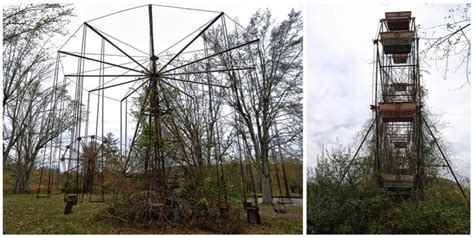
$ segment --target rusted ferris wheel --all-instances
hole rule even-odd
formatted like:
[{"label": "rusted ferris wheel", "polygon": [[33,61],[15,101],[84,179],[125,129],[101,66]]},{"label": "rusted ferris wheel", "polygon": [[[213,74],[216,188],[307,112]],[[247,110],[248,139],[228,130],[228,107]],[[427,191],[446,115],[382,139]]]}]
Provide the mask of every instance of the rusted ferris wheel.
[{"label": "rusted ferris wheel", "polygon": [[447,158],[425,118],[424,103],[424,94],[421,81],[419,51],[419,40],[415,19],[409,10],[402,12],[385,12],[385,18],[380,20],[377,35],[374,44],[374,91],[371,109],[373,113],[373,120],[362,141],[344,174],[348,172],[364,143],[368,140],[369,134],[373,134],[371,148],[374,159],[373,166],[374,179],[378,185],[386,190],[387,194],[399,196],[410,196],[417,192],[423,194],[426,165],[426,154],[423,153],[425,144],[431,141],[435,144],[444,164],[438,166],[447,167],[457,184],[462,194],[466,196]]}]

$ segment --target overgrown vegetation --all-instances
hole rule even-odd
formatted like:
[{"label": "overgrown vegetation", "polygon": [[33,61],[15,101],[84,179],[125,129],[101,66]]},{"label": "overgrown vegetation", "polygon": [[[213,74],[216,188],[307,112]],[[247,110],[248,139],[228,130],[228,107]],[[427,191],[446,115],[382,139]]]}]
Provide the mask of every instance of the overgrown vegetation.
[{"label": "overgrown vegetation", "polygon": [[[345,180],[341,181],[341,175],[351,157],[351,150],[340,146],[325,152],[317,167],[308,174],[307,191],[307,231],[311,234],[332,234],[336,233],[343,234],[355,233],[362,234],[422,234],[470,234],[470,211],[465,199],[459,191],[455,183],[449,180],[434,176],[425,179],[425,188],[424,195],[418,194],[406,199],[390,196],[375,184],[369,177],[366,169],[353,169],[350,174]],[[361,159],[370,162],[370,156]]]}]

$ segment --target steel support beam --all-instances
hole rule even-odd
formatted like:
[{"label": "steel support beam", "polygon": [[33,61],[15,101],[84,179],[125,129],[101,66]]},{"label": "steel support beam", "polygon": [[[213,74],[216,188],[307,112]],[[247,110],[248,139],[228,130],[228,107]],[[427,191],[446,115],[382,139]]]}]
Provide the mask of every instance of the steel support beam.
[{"label": "steel support beam", "polygon": [[85,25],[97,34],[114,47],[130,59],[146,71],[149,72],[149,70],[133,58],[130,56],[124,51],[112,42],[106,37],[93,27],[86,22],[84,22],[84,26]]},{"label": "steel support beam", "polygon": [[422,117],[424,123],[428,129],[428,130],[430,134],[434,140],[436,145],[442,156],[445,162],[451,173],[454,178],[457,185],[462,194],[468,203],[469,203],[469,200],[463,189],[454,172],[447,158],[437,140],[430,127],[428,123],[424,117]]}]

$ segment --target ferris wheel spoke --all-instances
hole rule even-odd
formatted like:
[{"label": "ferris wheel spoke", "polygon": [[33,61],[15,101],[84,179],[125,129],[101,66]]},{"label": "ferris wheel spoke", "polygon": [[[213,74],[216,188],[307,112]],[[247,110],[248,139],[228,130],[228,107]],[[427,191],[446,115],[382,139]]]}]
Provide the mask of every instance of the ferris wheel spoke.
[{"label": "ferris wheel spoke", "polygon": [[205,28],[201,30],[199,34],[198,34],[185,46],[175,55],[157,72],[159,73],[161,72],[170,64],[182,53],[195,41],[207,30],[219,19],[225,14],[222,12],[212,20]]},{"label": "ferris wheel spoke", "polygon": [[259,42],[259,39],[254,39],[256,40],[249,41],[244,43],[230,48],[216,53],[199,59],[193,61],[176,67],[162,72],[164,74],[184,67],[189,66],[196,63],[218,56],[227,52],[229,52],[245,46]]},{"label": "ferris wheel spoke", "polygon": [[148,78],[145,77],[141,77],[137,79],[124,82],[115,84],[113,85],[97,88],[90,90],[90,92],[94,92],[95,91],[107,89],[123,85],[139,81],[146,79]]},{"label": "ferris wheel spoke", "polygon": [[172,80],[177,81],[189,83],[204,85],[219,87],[224,88],[228,88],[230,87],[226,86],[215,84],[203,82],[196,81],[192,81],[181,79],[169,77],[161,77],[164,79]]},{"label": "ferris wheel spoke", "polygon": [[115,48],[125,55],[134,62],[146,71],[149,72],[150,72],[149,70],[137,61],[132,57],[130,56],[124,51],[119,47],[112,42],[106,37],[96,29],[86,22],[84,24],[93,31]]},{"label": "ferris wheel spoke", "polygon": [[255,67],[241,67],[243,68],[238,68],[220,69],[213,70],[197,71],[192,71],[188,72],[176,73],[163,74],[163,76],[170,76],[183,75],[202,74],[207,73],[226,72],[234,71],[247,70],[255,70]]},{"label": "ferris wheel spoke", "polygon": [[138,70],[126,67],[116,64],[103,61],[95,59],[89,57],[83,56],[68,52],[64,51],[58,51],[59,53],[64,54],[71,56],[96,62],[101,63],[112,66],[124,69],[131,71],[137,72],[139,73],[143,73],[143,72]]},{"label": "ferris wheel spoke", "polygon": [[181,93],[182,93],[187,96],[191,98],[191,99],[195,98],[182,90],[175,86],[170,83],[163,80],[162,81],[162,82],[173,88],[177,90]]}]

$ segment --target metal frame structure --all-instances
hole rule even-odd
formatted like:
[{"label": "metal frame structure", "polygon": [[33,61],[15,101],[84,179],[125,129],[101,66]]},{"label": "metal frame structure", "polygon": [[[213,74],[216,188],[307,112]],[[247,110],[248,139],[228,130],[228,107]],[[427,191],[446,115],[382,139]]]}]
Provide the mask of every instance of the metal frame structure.
[{"label": "metal frame structure", "polygon": [[416,192],[423,193],[424,186],[425,168],[423,149],[423,145],[428,139],[423,136],[423,124],[428,129],[429,133],[459,188],[460,192],[467,199],[466,195],[444,153],[424,116],[423,107],[423,96],[420,75],[419,40],[416,29],[415,18],[411,16],[411,12],[385,12],[385,18],[381,19],[378,29],[377,37],[374,41],[374,72],[373,103],[371,107],[374,117],[372,122],[350,162],[343,175],[342,181],[352,165],[364,143],[373,129],[373,135],[374,177],[378,185],[386,190],[388,194],[393,195],[409,196]]},{"label": "metal frame structure", "polygon": [[[73,115],[76,122],[68,135],[60,136],[61,144],[68,144],[62,157],[63,169],[67,173],[65,199],[67,212],[70,213],[72,206],[83,200],[83,189],[67,190],[71,183],[78,187],[83,184],[83,176],[87,173],[79,158],[84,150],[84,145],[98,138],[104,138],[106,133],[104,116],[106,108],[105,99],[120,103],[120,133],[118,155],[123,165],[123,176],[143,179],[146,184],[147,195],[161,207],[163,214],[177,211],[171,200],[176,186],[169,183],[169,179],[178,180],[169,171],[179,166],[168,159],[169,154],[164,154],[161,148],[164,144],[173,142],[163,137],[163,132],[166,128],[164,121],[174,109],[169,101],[173,99],[170,90],[190,100],[197,99],[180,88],[193,85],[208,89],[210,116],[219,116],[213,110],[214,88],[226,90],[232,86],[241,74],[256,74],[256,60],[252,60],[244,65],[236,65],[232,61],[232,57],[241,54],[240,50],[259,51],[259,38],[243,42],[228,37],[228,19],[237,27],[242,27],[222,12],[148,4],[120,11],[85,22],[58,51],[58,60],[56,70],[56,78],[62,69],[65,78],[75,85],[74,99],[76,102]],[[210,20],[193,32],[161,52],[157,53],[156,42],[154,12],[156,8],[169,8],[188,11],[206,12],[214,15]],[[107,33],[101,28],[94,26],[95,21],[120,13],[143,8],[147,8],[148,18],[148,29],[149,53],[145,52],[133,44],[129,44]],[[217,182],[219,189],[219,204],[221,217],[225,218],[229,215],[222,153],[225,147],[215,147]],[[130,104],[136,102],[138,97],[138,111],[134,111],[138,117],[133,134],[133,138],[129,142]],[[244,201],[247,210],[253,218],[258,216],[257,200],[249,203],[244,188]],[[116,99],[105,93],[115,88],[130,86],[123,97]],[[206,42],[211,30],[225,44],[212,48]],[[82,28],[82,38],[80,42],[80,50],[67,50],[66,47],[78,34]],[[245,180],[253,180],[253,171],[242,172],[242,182],[246,188]],[[89,78],[95,78],[97,86],[91,89],[86,89]],[[217,125],[217,119],[214,133],[218,141],[223,135]],[[224,58],[231,61],[230,65],[220,65],[215,62]],[[62,64],[68,60],[78,60],[74,71],[64,66],[72,66],[71,61]],[[244,163],[250,162],[245,153],[240,155]],[[218,80],[226,77],[227,85]],[[171,52],[173,48],[181,47],[177,51]],[[89,48],[94,48],[97,52],[90,52]],[[237,145],[242,145],[241,141],[237,138]],[[73,170],[76,175],[69,179]],[[145,145],[141,144],[144,139],[148,141]],[[253,184],[253,193],[257,193]],[[52,160],[56,159],[51,152]],[[89,39],[95,36],[95,41]],[[96,67],[91,69],[90,64]],[[235,121],[240,121],[236,116]]]},{"label": "metal frame structure", "polygon": [[422,178],[424,169],[421,151],[422,136],[421,125],[421,110],[422,104],[418,52],[418,39],[416,28],[415,19],[411,17],[411,12],[390,12],[380,21],[378,37],[373,43],[376,51],[375,66],[377,72],[374,87],[375,94],[374,98],[375,108],[375,164],[374,168],[377,180],[380,186],[396,194],[406,195],[415,190],[423,190]]},{"label": "metal frame structure", "polygon": [[[77,205],[78,201],[82,202],[85,194],[89,193],[89,202],[105,202],[105,194],[104,181],[107,168],[107,160],[113,155],[118,151],[108,146],[108,140],[103,137],[97,137],[93,135],[86,137],[79,137],[71,143],[65,146],[65,150],[61,157],[61,161],[63,165],[62,169],[64,170],[65,182],[64,201],[65,199],[66,205],[65,214],[70,214],[72,210],[72,206]],[[95,197],[94,192],[94,186],[100,189],[98,198]],[[79,147],[75,146],[76,143],[80,143]],[[66,157],[68,157],[67,164],[66,163]]]}]

